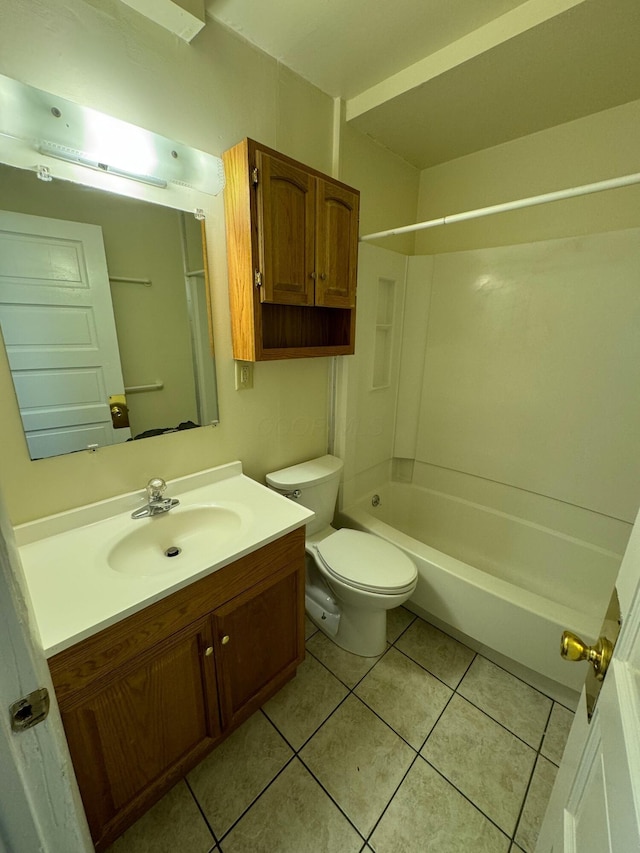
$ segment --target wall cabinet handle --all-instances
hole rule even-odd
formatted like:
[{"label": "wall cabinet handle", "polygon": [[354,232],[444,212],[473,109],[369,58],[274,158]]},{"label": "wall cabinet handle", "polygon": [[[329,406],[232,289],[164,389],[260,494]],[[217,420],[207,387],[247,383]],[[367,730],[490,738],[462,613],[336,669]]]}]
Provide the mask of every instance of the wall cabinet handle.
[{"label": "wall cabinet handle", "polygon": [[213,653],[213,648],[214,647],[210,646],[206,648],[204,653],[206,657],[207,656],[211,656]]},{"label": "wall cabinet handle", "polygon": [[222,637],[221,641],[222,645],[225,645],[229,643],[230,639],[229,635],[226,635]]}]

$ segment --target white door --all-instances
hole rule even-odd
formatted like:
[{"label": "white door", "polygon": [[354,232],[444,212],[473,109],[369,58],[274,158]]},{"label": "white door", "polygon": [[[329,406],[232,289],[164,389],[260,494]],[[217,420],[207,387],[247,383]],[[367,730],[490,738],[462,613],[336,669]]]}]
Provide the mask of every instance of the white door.
[{"label": "white door", "polygon": [[32,624],[18,580],[21,570],[13,533],[0,495],[0,811],[0,853],[88,853],[93,850],[73,772],[59,713],[54,701],[48,717],[36,725],[21,732],[11,731],[9,707],[39,687],[47,687],[52,695],[53,690],[48,667],[40,646],[32,638],[28,625]]},{"label": "white door", "polygon": [[97,226],[0,211],[0,322],[31,458],[35,459],[83,449],[92,444],[102,446],[127,440],[131,435],[129,428],[113,430],[108,396],[124,393],[124,388],[101,228]]},{"label": "white door", "polygon": [[640,851],[640,513],[634,526],[616,583],[623,624],[591,721],[587,723],[584,691],[571,731],[536,848],[536,853],[633,853]]}]

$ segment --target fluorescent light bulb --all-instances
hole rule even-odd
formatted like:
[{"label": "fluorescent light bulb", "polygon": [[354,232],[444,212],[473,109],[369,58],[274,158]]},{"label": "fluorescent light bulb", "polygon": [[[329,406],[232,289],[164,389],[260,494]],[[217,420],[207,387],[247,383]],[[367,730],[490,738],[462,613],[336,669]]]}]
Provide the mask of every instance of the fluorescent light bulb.
[{"label": "fluorescent light bulb", "polygon": [[161,188],[167,188],[167,181],[152,175],[146,175],[128,171],[91,159],[81,152],[70,149],[50,143],[43,142],[38,144],[37,149],[40,153],[50,157],[105,173]]}]

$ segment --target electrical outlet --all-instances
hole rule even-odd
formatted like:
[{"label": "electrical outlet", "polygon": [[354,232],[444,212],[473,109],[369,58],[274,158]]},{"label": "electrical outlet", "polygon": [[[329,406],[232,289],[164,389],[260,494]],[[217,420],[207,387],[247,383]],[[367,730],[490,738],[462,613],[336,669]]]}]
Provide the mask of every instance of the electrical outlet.
[{"label": "electrical outlet", "polygon": [[235,390],[245,390],[253,388],[253,362],[241,361],[235,360]]}]

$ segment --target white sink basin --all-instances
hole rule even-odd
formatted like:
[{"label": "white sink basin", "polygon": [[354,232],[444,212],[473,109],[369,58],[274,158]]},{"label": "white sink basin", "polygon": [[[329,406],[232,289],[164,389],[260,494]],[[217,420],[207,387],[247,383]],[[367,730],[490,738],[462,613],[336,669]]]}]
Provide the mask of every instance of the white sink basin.
[{"label": "white sink basin", "polygon": [[314,514],[243,475],[240,462],[234,462],[168,482],[166,496],[179,499],[180,505],[158,516],[134,519],[130,515],[147,504],[143,489],[16,527],[16,536],[43,648],[48,657],[246,555],[307,522]]},{"label": "white sink basin", "polygon": [[128,574],[147,575],[176,570],[187,559],[200,560],[203,566],[208,564],[219,546],[239,533],[242,526],[242,518],[240,512],[221,506],[205,506],[180,507],[148,518],[133,520],[134,529],[127,533],[108,551],[107,562],[113,570]]}]

